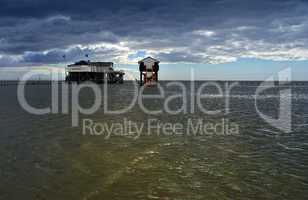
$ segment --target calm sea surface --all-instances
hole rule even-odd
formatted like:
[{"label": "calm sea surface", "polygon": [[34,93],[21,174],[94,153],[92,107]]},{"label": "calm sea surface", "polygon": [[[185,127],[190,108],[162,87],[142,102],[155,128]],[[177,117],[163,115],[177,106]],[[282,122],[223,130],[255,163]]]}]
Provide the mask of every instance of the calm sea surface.
[{"label": "calm sea surface", "polygon": [[[17,100],[17,85],[11,84],[0,86],[0,199],[63,199],[67,200],[88,199],[123,199],[127,200],[146,199],[186,199],[307,199],[308,195],[308,83],[292,83],[290,87],[283,88],[292,90],[292,96],[279,95],[279,88],[271,89],[261,94],[257,102],[259,110],[268,116],[278,116],[279,102],[292,98],[292,133],[286,133],[269,125],[257,114],[255,106],[255,92],[260,83],[256,82],[240,82],[227,97],[230,97],[230,112],[211,115],[205,114],[198,108],[192,113],[172,115],[165,113],[154,115],[146,115],[137,104],[125,114],[117,115],[106,115],[103,107],[90,116],[80,115],[80,126],[73,128],[71,114],[32,115],[23,110]],[[82,119],[90,119],[97,123],[109,124],[123,122],[124,117],[138,124],[147,123],[149,119],[155,119],[162,123],[183,123],[185,129],[189,118],[197,122],[199,118],[211,123],[220,123],[224,119],[239,125],[239,135],[176,134],[164,135],[145,131],[137,140],[131,133],[125,136],[113,135],[107,140],[105,135],[95,136],[88,134],[82,135]],[[111,109],[123,108],[130,103],[135,93],[132,83],[127,82],[123,85],[109,85],[107,93],[108,104]],[[51,94],[51,86],[47,84],[26,85],[26,97],[30,105],[42,108],[50,105]],[[216,96],[216,88],[208,87],[204,90],[212,94],[210,98],[202,100],[203,106],[209,110],[224,109],[226,97]],[[80,92],[80,104],[86,107],[91,106],[94,96],[90,90],[85,89]],[[189,82],[182,82],[187,88],[186,96],[190,105],[190,99],[204,82],[196,82],[193,91]],[[144,104],[149,109],[162,109],[164,101],[159,99],[146,100]],[[167,87],[168,82],[162,82],[166,96],[182,94],[180,87]],[[171,108],[176,109],[182,107],[181,97],[170,102]],[[155,88],[148,88],[145,93],[157,93]],[[218,82],[224,90],[226,82]],[[190,106],[185,107],[190,110]]]}]

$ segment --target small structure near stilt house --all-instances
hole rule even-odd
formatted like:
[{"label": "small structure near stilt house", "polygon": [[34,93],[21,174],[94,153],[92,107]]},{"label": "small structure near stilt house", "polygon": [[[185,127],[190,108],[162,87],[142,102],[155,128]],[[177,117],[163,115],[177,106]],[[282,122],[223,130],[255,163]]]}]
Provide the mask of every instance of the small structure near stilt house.
[{"label": "small structure near stilt house", "polygon": [[115,71],[113,67],[114,64],[111,62],[96,62],[84,61],[80,61],[66,67],[66,81],[69,82],[76,82],[78,83],[86,81],[91,81],[97,83],[105,83],[103,82],[112,83],[123,83],[125,73],[122,71]]},{"label": "small structure near stilt house", "polygon": [[149,85],[154,85],[158,82],[158,78],[159,66],[160,61],[157,60],[151,57],[148,57],[143,59],[138,62],[139,66],[140,76],[140,85],[151,86]]}]

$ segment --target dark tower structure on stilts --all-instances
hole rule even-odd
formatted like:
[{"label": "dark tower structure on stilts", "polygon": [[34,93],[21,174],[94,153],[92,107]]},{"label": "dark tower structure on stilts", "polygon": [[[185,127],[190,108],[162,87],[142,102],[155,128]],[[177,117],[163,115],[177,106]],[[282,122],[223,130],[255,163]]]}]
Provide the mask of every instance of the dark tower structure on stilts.
[{"label": "dark tower structure on stilts", "polygon": [[138,62],[139,66],[140,76],[140,85],[152,85],[157,83],[158,82],[158,78],[159,66],[160,61],[157,60],[151,57],[147,57]]}]

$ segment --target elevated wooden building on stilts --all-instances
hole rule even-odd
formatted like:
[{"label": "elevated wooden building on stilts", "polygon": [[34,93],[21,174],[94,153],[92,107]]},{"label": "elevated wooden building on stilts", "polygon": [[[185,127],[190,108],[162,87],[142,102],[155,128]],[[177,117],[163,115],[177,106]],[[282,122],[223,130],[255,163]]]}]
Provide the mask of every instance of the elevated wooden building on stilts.
[{"label": "elevated wooden building on stilts", "polygon": [[160,61],[157,60],[151,57],[148,57],[143,59],[138,62],[139,66],[140,76],[140,85],[146,85],[144,86],[154,85],[158,82],[158,78],[159,66]]},{"label": "elevated wooden building on stilts", "polygon": [[125,73],[121,70],[122,71],[115,71],[113,67],[114,64],[111,62],[97,62],[83,61],[79,61],[74,64],[70,65],[67,66],[65,70],[66,76],[66,81],[69,82],[75,82],[79,83],[81,82],[90,81],[98,83],[105,83],[103,82],[112,83],[123,83]]}]

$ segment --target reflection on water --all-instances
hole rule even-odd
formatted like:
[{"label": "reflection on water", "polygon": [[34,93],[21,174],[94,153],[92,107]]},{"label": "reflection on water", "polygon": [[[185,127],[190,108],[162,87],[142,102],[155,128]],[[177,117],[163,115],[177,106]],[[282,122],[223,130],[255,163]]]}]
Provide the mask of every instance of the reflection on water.
[{"label": "reflection on water", "polygon": [[[292,86],[293,94],[292,101],[293,132],[288,134],[273,128],[262,120],[255,111],[253,96],[258,83],[243,82],[230,93],[230,113],[211,116],[206,116],[198,110],[194,113],[175,115],[162,114],[155,117],[162,122],[184,122],[190,118],[196,119],[200,117],[214,122],[225,117],[240,125],[240,135],[235,136],[175,135],[170,136],[144,135],[137,140],[127,137],[112,137],[108,140],[98,136],[83,136],[81,128],[72,128],[70,114],[60,114],[37,116],[28,114],[19,107],[16,97],[16,86],[10,85],[0,88],[0,128],[1,132],[0,139],[0,199],[145,199],[306,199],[308,184],[308,130],[308,83]],[[129,104],[133,89],[131,84],[127,83],[123,85],[109,85],[108,96],[110,107],[115,108]],[[88,117],[98,122],[116,122],[125,117],[131,120],[141,123],[153,117],[145,114],[136,106],[129,112],[120,116],[106,115],[101,110]],[[31,104],[43,107],[50,104],[50,85],[32,85],[27,87],[27,97]],[[274,115],[276,115],[278,91],[269,91],[259,103],[260,109]],[[221,97],[214,96],[202,102],[209,108],[224,107],[224,102]],[[93,96],[87,91],[80,97],[83,105],[91,104]],[[156,100],[144,103],[151,108],[160,108],[163,102]],[[176,88],[166,88],[167,95],[176,94],[181,91]],[[174,100],[174,106],[181,104],[180,100]]]}]

